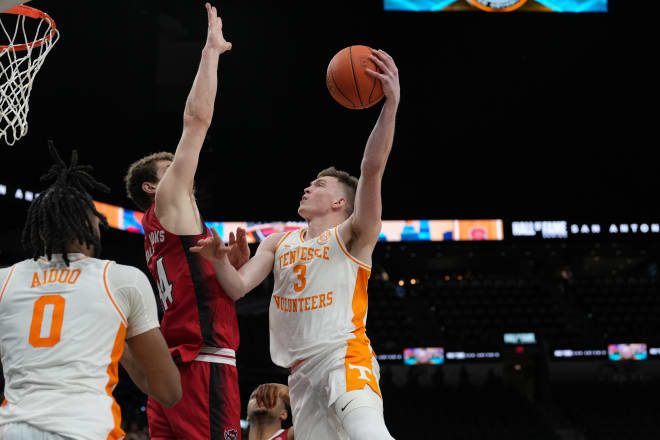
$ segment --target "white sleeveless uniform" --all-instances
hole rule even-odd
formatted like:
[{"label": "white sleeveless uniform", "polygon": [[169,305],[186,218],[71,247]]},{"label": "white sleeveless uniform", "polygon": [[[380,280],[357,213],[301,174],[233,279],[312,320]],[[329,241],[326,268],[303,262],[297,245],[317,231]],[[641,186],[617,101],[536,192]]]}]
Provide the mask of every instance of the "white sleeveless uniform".
[{"label": "white sleeveless uniform", "polygon": [[0,271],[0,352],[5,378],[5,400],[0,408],[0,433],[22,424],[71,439],[91,440],[123,438],[120,409],[111,395],[118,378],[118,362],[122,354],[125,340],[158,327],[155,299],[147,277],[138,269],[76,254],[69,254],[70,266],[65,265],[60,254],[51,259],[26,260]]},{"label": "white sleeveless uniform", "polygon": [[367,288],[370,266],[349,255],[336,227],[304,242],[303,237],[304,230],[290,232],[283,236],[276,248],[274,266],[274,289],[270,305],[269,317],[271,358],[275,364],[292,369],[289,384],[296,438],[301,440],[312,439],[317,440],[347,438],[334,411],[330,408],[337,399],[348,392],[368,387],[379,396],[379,368],[365,330],[368,303]]}]

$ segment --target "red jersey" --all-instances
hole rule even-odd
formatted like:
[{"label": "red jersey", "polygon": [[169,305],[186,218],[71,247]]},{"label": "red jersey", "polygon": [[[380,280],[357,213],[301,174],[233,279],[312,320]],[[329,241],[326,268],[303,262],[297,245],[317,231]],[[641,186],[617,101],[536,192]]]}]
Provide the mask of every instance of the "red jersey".
[{"label": "red jersey", "polygon": [[156,283],[164,313],[161,325],[161,330],[173,356],[180,356],[185,363],[194,360],[204,346],[237,350],[239,343],[239,331],[234,302],[222,289],[218,283],[211,263],[200,255],[189,251],[200,239],[211,236],[205,224],[202,235],[176,235],[169,232],[160,224],[152,205],[146,212],[142,220],[145,236],[144,244],[147,264]]}]

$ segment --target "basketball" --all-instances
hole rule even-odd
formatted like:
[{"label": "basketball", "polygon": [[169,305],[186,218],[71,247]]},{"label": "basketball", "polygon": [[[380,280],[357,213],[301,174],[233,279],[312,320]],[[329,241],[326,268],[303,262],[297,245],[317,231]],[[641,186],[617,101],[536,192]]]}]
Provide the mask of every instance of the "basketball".
[{"label": "basketball", "polygon": [[367,68],[376,71],[380,71],[373,61],[368,58],[372,52],[372,48],[361,45],[354,45],[340,50],[331,60],[327,69],[326,84],[331,95],[339,104],[350,109],[362,109],[370,107],[380,101],[383,97],[382,85],[378,79],[371,76],[366,72]]}]

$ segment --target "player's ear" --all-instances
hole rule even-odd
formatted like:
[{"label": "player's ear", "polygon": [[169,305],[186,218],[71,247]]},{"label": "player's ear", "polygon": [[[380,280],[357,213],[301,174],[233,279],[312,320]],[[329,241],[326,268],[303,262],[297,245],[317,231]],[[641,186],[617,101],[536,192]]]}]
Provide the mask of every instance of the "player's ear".
[{"label": "player's ear", "polygon": [[142,189],[145,193],[150,194],[155,194],[156,190],[156,186],[154,183],[150,182],[143,182],[141,186]]},{"label": "player's ear", "polygon": [[281,421],[283,421],[287,420],[288,416],[288,411],[285,409],[281,409],[279,417]]},{"label": "player's ear", "polygon": [[345,198],[343,197],[338,198],[333,204],[333,208],[337,209],[341,209],[345,206],[347,202]]}]

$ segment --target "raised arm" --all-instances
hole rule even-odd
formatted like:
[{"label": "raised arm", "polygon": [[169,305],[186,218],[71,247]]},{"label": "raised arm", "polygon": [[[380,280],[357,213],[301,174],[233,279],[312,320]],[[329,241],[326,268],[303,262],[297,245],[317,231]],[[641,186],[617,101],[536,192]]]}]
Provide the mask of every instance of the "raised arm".
[{"label": "raised arm", "polygon": [[381,215],[382,209],[381,184],[387,160],[392,147],[395,128],[395,120],[400,98],[400,91],[398,70],[391,56],[381,50],[375,50],[369,58],[379,67],[379,72],[367,69],[368,74],[381,81],[382,86],[386,99],[376,123],[367,142],[363,156],[353,212],[348,221],[342,224],[340,231],[352,254],[364,261],[370,260],[372,251],[378,239],[381,229]]},{"label": "raised arm", "polygon": [[217,15],[217,9],[207,4],[208,28],[207,39],[195,79],[186,102],[183,120],[183,131],[175,153],[174,160],[165,173],[157,188],[155,198],[156,212],[161,222],[170,231],[177,234],[200,234],[202,229],[201,221],[195,206],[190,205],[194,203],[193,192],[193,184],[201,149],[213,116],[217,87],[218,56],[231,48],[231,44],[224,40],[222,29],[222,21]]},{"label": "raised arm", "polygon": [[254,256],[237,270],[228,258],[230,250],[218,235],[214,228],[211,228],[212,236],[198,241],[197,246],[189,248],[191,252],[199,253],[205,258],[212,262],[217,280],[227,295],[235,301],[239,299],[256,287],[269,275],[273,268],[277,246],[283,234],[279,233],[270,235],[261,242]]}]

